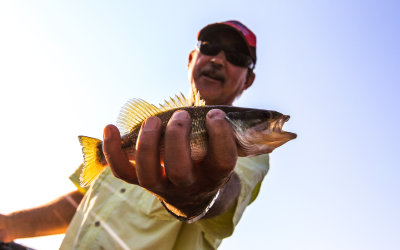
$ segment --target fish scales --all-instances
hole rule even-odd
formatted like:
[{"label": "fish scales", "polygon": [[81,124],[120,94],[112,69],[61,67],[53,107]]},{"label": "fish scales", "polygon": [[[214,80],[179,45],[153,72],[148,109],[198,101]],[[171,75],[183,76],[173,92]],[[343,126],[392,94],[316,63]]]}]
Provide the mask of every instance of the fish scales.
[{"label": "fish scales", "polygon": [[[191,97],[194,99],[195,106],[191,106],[189,100],[183,96],[178,99],[172,99],[159,107],[157,107],[139,99],[134,99],[126,104],[121,111],[118,121],[119,128],[122,132],[122,149],[129,153],[134,151],[139,132],[142,124],[150,116],[156,116],[160,118],[163,128],[162,137],[169,120],[175,111],[184,110],[188,112],[192,121],[192,125],[190,135],[190,147],[192,160],[199,161],[205,158],[207,154],[208,140],[208,136],[206,128],[206,114],[212,109],[219,109],[225,112],[226,116],[225,118],[232,127],[237,144],[238,152],[239,156],[251,156],[268,153],[290,140],[296,138],[296,134],[282,130],[282,126],[290,117],[275,111],[219,105],[207,106],[195,95]],[[107,163],[102,150],[102,141],[97,139],[84,136],[79,137],[81,143],[84,156],[84,169],[81,176],[81,182],[83,186],[88,185],[99,176],[106,166]],[[162,138],[161,152],[163,152],[164,147]]]}]

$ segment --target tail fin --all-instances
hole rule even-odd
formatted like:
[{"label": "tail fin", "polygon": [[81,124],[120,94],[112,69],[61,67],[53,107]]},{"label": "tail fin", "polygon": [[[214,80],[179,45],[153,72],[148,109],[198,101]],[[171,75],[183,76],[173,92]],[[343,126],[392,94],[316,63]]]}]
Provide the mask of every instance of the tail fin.
[{"label": "tail fin", "polygon": [[99,177],[102,172],[104,171],[106,166],[102,164],[99,158],[101,154],[100,150],[98,146],[101,140],[94,138],[83,136],[78,136],[79,140],[82,147],[82,151],[84,156],[84,167],[80,177],[81,185],[84,187],[90,185],[95,179]]}]

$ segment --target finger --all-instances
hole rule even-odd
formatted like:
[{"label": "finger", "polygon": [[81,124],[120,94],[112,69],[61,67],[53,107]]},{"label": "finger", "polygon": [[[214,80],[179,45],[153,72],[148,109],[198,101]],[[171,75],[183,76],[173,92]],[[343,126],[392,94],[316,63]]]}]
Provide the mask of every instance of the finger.
[{"label": "finger", "polygon": [[130,163],[127,154],[122,150],[121,145],[121,137],[118,129],[113,125],[107,125],[104,130],[103,139],[103,151],[106,159],[114,175],[115,176],[127,182],[137,184],[137,179],[135,170],[132,163]]},{"label": "finger", "polygon": [[160,139],[162,130],[162,126],[161,121],[158,117],[149,117],[144,123],[139,133],[136,148],[136,171],[138,179],[139,185],[153,192],[157,192],[162,184],[162,168],[160,164]]},{"label": "finger", "polygon": [[190,153],[189,136],[191,128],[191,119],[187,111],[176,111],[167,124],[165,135],[165,169],[168,179],[174,184],[178,186],[190,186],[194,181],[193,167]]},{"label": "finger", "polygon": [[232,131],[231,127],[225,119],[225,114],[222,110],[214,109],[208,112],[206,118],[206,126],[209,137],[209,151],[205,163],[206,170],[209,176],[217,179],[222,177],[227,176],[232,172],[236,164],[237,156],[237,148],[235,140]]}]

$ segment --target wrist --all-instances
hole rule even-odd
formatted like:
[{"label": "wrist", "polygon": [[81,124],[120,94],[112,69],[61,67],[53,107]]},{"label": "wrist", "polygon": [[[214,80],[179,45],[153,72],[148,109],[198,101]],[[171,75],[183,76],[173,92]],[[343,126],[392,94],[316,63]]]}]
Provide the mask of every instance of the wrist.
[{"label": "wrist", "polygon": [[2,230],[1,234],[2,233],[1,237],[3,242],[10,242],[16,239],[15,235],[14,231],[15,233],[14,223],[12,223],[12,220],[11,215],[2,215],[0,218],[0,230]]},{"label": "wrist", "polygon": [[211,196],[205,204],[205,202],[201,202],[200,204],[194,206],[193,204],[183,210],[179,209],[172,205],[162,200],[161,201],[162,204],[169,213],[179,220],[182,221],[189,223],[192,223],[204,218],[213,206],[220,195],[221,189],[218,189],[216,193]]}]

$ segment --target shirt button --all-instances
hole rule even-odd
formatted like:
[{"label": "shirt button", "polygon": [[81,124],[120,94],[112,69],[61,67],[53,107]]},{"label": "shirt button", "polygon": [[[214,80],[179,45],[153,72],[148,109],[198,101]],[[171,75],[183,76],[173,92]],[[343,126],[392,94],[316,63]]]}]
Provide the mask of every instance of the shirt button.
[{"label": "shirt button", "polygon": [[100,222],[98,221],[96,221],[95,224],[96,227],[100,226]]},{"label": "shirt button", "polygon": [[122,193],[123,193],[127,190],[124,188],[123,188],[119,191]]}]

